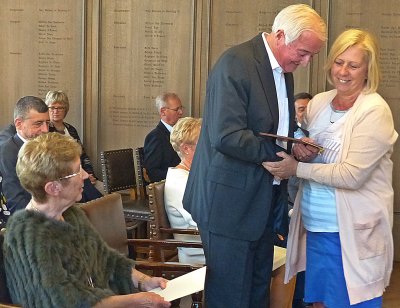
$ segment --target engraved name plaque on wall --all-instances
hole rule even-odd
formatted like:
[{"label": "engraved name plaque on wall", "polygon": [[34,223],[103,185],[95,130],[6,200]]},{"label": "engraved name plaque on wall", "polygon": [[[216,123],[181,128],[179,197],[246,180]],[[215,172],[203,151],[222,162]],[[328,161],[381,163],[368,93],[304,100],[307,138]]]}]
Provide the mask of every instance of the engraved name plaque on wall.
[{"label": "engraved name plaque on wall", "polygon": [[50,90],[64,90],[68,94],[71,105],[67,120],[81,132],[83,73],[83,31],[84,1],[68,0],[60,1],[46,0],[29,0],[19,1],[5,0],[1,2],[0,19],[0,103],[2,107],[0,115],[0,128],[12,122],[13,118],[13,111],[16,101],[22,96],[33,95],[44,99],[46,94]]},{"label": "engraved name plaque on wall", "polygon": [[[212,66],[223,52],[230,47],[248,40],[252,38],[259,32],[270,32],[271,30],[273,21],[277,13],[283,8],[289,5],[297,3],[303,3],[311,5],[311,1],[304,1],[284,0],[280,1],[264,0],[241,1],[235,0],[227,0],[225,1],[212,1],[211,15],[210,54],[210,65]],[[302,91],[300,92],[308,91],[309,67],[305,68],[299,68],[295,75],[295,92]]]},{"label": "engraved name plaque on wall", "polygon": [[176,92],[181,98],[186,110],[186,115],[190,113],[192,85],[194,8],[193,1],[185,0],[156,0],[150,1],[142,0],[102,1],[101,47],[100,115],[102,124],[100,128],[100,149],[106,149],[142,146],[146,135],[160,120],[154,104],[155,97],[163,92],[168,91]]}]

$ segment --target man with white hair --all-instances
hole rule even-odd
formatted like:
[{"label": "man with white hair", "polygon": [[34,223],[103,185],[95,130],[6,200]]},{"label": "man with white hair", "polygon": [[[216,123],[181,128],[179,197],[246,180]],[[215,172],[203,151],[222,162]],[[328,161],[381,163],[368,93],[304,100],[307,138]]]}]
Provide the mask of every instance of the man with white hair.
[{"label": "man with white hair", "polygon": [[183,115],[183,107],[180,99],[176,93],[164,93],[156,97],[156,106],[160,116],[160,121],[156,127],[146,136],[144,144],[144,166],[151,182],[161,181],[166,178],[166,175],[169,167],[173,167],[179,164],[180,160],[178,155],[171,146],[169,138],[172,128]]},{"label": "man with white hair", "polygon": [[205,288],[206,307],[223,308],[269,307],[269,290],[273,259],[273,238],[276,233],[286,236],[287,231],[287,181],[275,177],[261,166],[263,162],[280,160],[276,153],[282,151],[291,152],[290,144],[279,143],[272,139],[262,138],[260,132],[292,136],[294,129],[293,73],[299,65],[307,65],[315,54],[319,52],[326,40],[326,25],[320,16],[308,5],[299,4],[289,6],[280,11],[274,21],[271,33],[261,33],[249,41],[228,49],[215,64],[208,78],[202,128],[183,200],[184,207],[198,224],[206,258],[207,270]]}]

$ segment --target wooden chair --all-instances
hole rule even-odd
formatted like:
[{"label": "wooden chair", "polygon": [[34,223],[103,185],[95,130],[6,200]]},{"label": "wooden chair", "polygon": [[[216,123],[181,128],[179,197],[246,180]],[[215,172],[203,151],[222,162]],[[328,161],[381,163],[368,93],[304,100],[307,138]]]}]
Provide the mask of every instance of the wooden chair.
[{"label": "wooden chair", "polygon": [[[133,246],[139,252],[141,247],[149,247],[156,251],[180,247],[200,248],[202,244],[195,242],[188,242],[170,241],[143,239],[127,239],[124,229],[124,218],[121,198],[119,194],[110,194],[101,198],[87,202],[81,205],[86,214],[94,227],[110,247],[115,249],[127,256],[128,254],[128,246]],[[169,279],[173,279],[203,266],[199,265],[184,264],[175,262],[163,262],[154,259],[136,261],[136,268],[150,273],[155,276],[161,276]],[[202,308],[202,293],[200,292],[192,295],[192,307]],[[179,302],[174,302],[175,306]]]},{"label": "wooden chair", "polygon": [[150,220],[152,216],[149,209],[148,202],[145,198],[140,198],[138,194],[138,188],[136,184],[136,179],[134,163],[133,150],[131,147],[126,149],[102,151],[100,154],[104,188],[105,193],[110,194],[108,193],[116,192],[120,193],[122,197],[123,207],[127,228],[128,234],[131,233],[131,238],[138,237],[134,234],[140,227],[143,234],[142,237],[147,237],[147,225],[144,223]]},{"label": "wooden chair", "polygon": [[150,182],[146,169],[144,167],[144,148],[142,147],[138,147],[135,149],[136,165],[136,171],[138,178],[138,185],[140,196],[145,198],[148,199],[148,196],[146,192],[146,187]]},{"label": "wooden chair", "polygon": [[[147,192],[149,199],[149,205],[152,217],[149,228],[149,238],[152,240],[159,240],[164,242],[164,250],[160,249],[150,249],[148,257],[150,260],[157,261],[163,261],[178,260],[178,253],[176,249],[169,249],[174,246],[168,246],[168,243],[174,241],[174,234],[182,234],[199,235],[199,231],[194,229],[181,229],[171,228],[169,220],[165,209],[164,200],[164,196],[165,180],[159,182],[151,183],[147,186]],[[202,244],[201,244],[197,248],[202,248]],[[141,240],[144,244],[145,241]]]},{"label": "wooden chair", "polygon": [[199,231],[195,229],[183,229],[171,228],[171,226],[165,209],[164,198],[165,180],[159,182],[151,183],[147,186],[147,193],[149,197],[149,205],[152,216],[150,227],[150,239],[173,239],[173,234],[181,234],[200,235]]}]

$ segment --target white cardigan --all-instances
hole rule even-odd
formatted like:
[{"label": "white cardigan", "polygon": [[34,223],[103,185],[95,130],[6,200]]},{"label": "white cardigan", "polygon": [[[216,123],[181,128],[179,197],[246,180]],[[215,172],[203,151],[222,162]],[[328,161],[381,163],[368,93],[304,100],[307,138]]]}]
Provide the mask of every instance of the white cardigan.
[{"label": "white cardigan", "polygon": [[[369,95],[360,94],[352,108],[348,112],[345,124],[341,151],[339,155],[339,162],[334,164],[317,164],[299,163],[296,175],[300,178],[313,180],[317,182],[335,187],[338,222],[344,271],[350,302],[354,304],[380,296],[389,282],[393,264],[393,241],[392,236],[393,214],[392,162],[390,158],[393,151],[393,147],[398,135],[394,129],[393,119],[389,106],[379,94],[374,93]],[[301,219],[301,199],[302,183],[295,201],[294,211],[291,219],[288,244],[285,281],[300,271],[305,270],[305,256],[306,234]],[[314,121],[336,95],[336,90],[332,90],[317,95],[308,105],[307,112],[308,127],[312,127]]]},{"label": "white cardigan", "polygon": [[[165,185],[164,198],[165,207],[171,227],[173,228],[188,229],[197,229],[197,225],[192,218],[192,216],[183,207],[182,201],[189,173],[185,170],[177,168],[169,168],[167,173]],[[203,264],[205,263],[205,258],[203,249],[199,248],[178,248],[178,252],[179,262],[192,264],[196,263]],[[196,241],[201,242],[200,236],[191,235],[175,234],[173,238],[183,241]]]}]

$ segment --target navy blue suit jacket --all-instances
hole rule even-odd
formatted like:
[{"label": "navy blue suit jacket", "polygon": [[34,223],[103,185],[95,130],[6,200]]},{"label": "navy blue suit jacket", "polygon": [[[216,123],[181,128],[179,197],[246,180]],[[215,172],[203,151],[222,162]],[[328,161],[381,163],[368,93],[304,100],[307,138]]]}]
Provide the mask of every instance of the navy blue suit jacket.
[{"label": "navy blue suit jacket", "polygon": [[16,134],[16,129],[14,124],[10,124],[2,130],[0,132],[0,145],[2,144],[10,138]]},{"label": "navy blue suit jacket", "polygon": [[19,151],[23,144],[23,142],[16,134],[0,145],[0,172],[3,178],[2,187],[3,193],[6,198],[7,202],[7,206],[12,215],[16,210],[25,208],[29,202],[31,198],[30,193],[25,190],[21,185],[16,173],[16,165]]},{"label": "navy blue suit jacket", "polygon": [[[216,63],[208,79],[205,106],[201,132],[183,200],[184,208],[189,211],[198,225],[214,233],[233,238],[253,241],[259,239],[269,222],[269,212],[277,205],[272,202],[273,176],[260,165],[265,161],[277,161],[276,152],[284,150],[277,146],[274,140],[260,137],[259,132],[277,133],[279,114],[277,98],[272,69],[261,33],[251,40],[227,50]],[[290,73],[285,75],[290,117],[289,135],[293,136],[294,122],[293,77]],[[280,219],[287,219],[287,201],[285,207],[279,208],[275,214]],[[287,198],[287,181],[282,181],[280,187],[283,203]],[[280,221],[274,222],[279,225]]]},{"label": "navy blue suit jacket", "polygon": [[180,161],[178,154],[174,150],[170,142],[170,133],[163,123],[160,121],[156,127],[146,136],[144,144],[144,166],[151,181],[152,182],[160,181],[166,178],[166,175],[169,167],[173,167],[178,165]]}]

